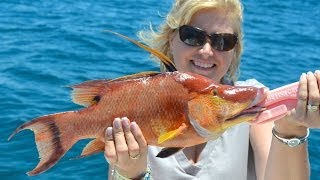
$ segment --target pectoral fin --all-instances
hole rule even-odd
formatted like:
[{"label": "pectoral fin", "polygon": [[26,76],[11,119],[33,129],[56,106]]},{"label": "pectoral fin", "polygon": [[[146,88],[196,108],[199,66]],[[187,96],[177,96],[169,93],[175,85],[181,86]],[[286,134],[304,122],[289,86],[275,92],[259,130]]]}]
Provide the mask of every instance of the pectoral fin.
[{"label": "pectoral fin", "polygon": [[163,158],[169,157],[170,156],[174,154],[183,149],[184,148],[177,147],[179,148],[164,148],[158,153],[156,157]]},{"label": "pectoral fin", "polygon": [[166,133],[161,135],[158,139],[158,144],[162,144],[164,142],[172,139],[181,134],[187,127],[185,123],[181,123],[183,124],[177,129]]}]

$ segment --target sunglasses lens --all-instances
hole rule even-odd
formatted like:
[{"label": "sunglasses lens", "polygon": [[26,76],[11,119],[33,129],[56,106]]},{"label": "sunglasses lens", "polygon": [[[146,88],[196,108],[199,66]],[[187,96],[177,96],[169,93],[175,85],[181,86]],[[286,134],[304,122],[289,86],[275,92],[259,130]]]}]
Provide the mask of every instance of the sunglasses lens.
[{"label": "sunglasses lens", "polygon": [[194,46],[200,46],[204,44],[206,40],[205,34],[199,30],[198,30],[195,28],[188,26],[181,26],[179,29],[179,34],[181,41],[187,44],[187,45]]},{"label": "sunglasses lens", "polygon": [[228,51],[234,48],[237,42],[237,37],[235,34],[227,33],[223,33],[207,35],[206,32],[200,29],[191,26],[185,25],[184,25],[179,28],[179,34],[181,41],[188,45],[193,46],[201,46],[205,44],[207,40],[207,37],[210,38],[212,48],[213,48],[220,51]]},{"label": "sunglasses lens", "polygon": [[212,34],[211,37],[211,44],[214,49],[222,51],[228,51],[234,48],[237,42],[237,36],[233,34],[223,33],[219,34]]}]

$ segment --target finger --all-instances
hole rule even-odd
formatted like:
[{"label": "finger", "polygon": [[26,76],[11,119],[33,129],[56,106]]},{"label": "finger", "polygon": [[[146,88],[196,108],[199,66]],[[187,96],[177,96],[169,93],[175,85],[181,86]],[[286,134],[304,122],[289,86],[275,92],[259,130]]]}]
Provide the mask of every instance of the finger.
[{"label": "finger", "polygon": [[126,141],[128,148],[129,154],[131,157],[135,157],[139,155],[140,153],[139,146],[137,142],[130,129],[130,122],[128,118],[126,117],[125,117],[121,119],[122,121],[122,128],[123,128]]},{"label": "finger", "polygon": [[319,92],[320,92],[320,70],[316,70],[315,72],[315,76],[317,80]]},{"label": "finger", "polygon": [[317,80],[315,76],[312,72],[308,72],[307,76],[308,88],[308,104],[315,106],[319,106],[320,102],[320,98],[318,85]]},{"label": "finger", "polygon": [[298,90],[298,98],[297,105],[295,110],[295,114],[299,117],[297,117],[299,120],[303,120],[306,114],[307,101],[308,95],[308,90],[306,74],[304,73],[303,73],[300,78]]},{"label": "finger", "polygon": [[124,133],[122,127],[121,119],[116,117],[113,123],[113,133],[114,137],[115,147],[117,153],[118,159],[119,162],[123,162],[127,159],[129,158],[128,149],[128,147],[125,138]]},{"label": "finger", "polygon": [[105,135],[105,151],[104,153],[105,157],[109,164],[115,164],[117,161],[117,156],[115,148],[115,145],[113,139],[113,131],[112,127],[108,127],[106,130]]},{"label": "finger", "polygon": [[131,130],[136,140],[137,141],[140,148],[140,153],[146,153],[147,151],[147,143],[145,138],[140,128],[136,123],[137,122],[131,122],[130,127]]}]

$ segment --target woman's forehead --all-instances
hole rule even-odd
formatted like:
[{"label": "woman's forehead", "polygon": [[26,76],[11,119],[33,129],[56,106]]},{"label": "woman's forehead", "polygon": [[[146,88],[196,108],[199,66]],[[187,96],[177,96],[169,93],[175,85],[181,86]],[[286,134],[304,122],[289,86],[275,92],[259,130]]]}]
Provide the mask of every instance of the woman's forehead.
[{"label": "woman's forehead", "polygon": [[206,10],[201,10],[195,13],[192,17],[190,21],[189,25],[197,27],[202,29],[208,32],[208,33],[215,32],[228,32],[233,33],[234,31],[235,25],[230,15],[227,11],[214,9],[204,9]]}]

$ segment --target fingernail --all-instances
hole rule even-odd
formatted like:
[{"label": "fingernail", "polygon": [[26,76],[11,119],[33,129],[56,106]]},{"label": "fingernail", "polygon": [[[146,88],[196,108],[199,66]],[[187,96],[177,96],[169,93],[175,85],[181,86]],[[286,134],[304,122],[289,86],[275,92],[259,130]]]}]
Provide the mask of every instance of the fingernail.
[{"label": "fingernail", "polygon": [[316,70],[315,73],[316,74],[320,75],[320,70]]},{"label": "fingernail", "polygon": [[112,127],[108,127],[106,131],[106,134],[108,138],[112,138],[113,137],[112,134]]},{"label": "fingernail", "polygon": [[306,73],[302,73],[301,78],[306,78]]},{"label": "fingernail", "polygon": [[309,76],[313,75],[314,74],[310,71],[306,74]]},{"label": "fingernail", "polygon": [[138,129],[136,122],[134,121],[132,122],[131,123],[131,130],[135,135],[137,132],[137,127]]},{"label": "fingernail", "polygon": [[121,127],[121,119],[119,118],[115,118],[114,123],[114,125],[116,129],[120,129]]},{"label": "fingernail", "polygon": [[125,117],[123,118],[122,119],[122,124],[126,130],[127,129],[129,128],[129,119]]}]

